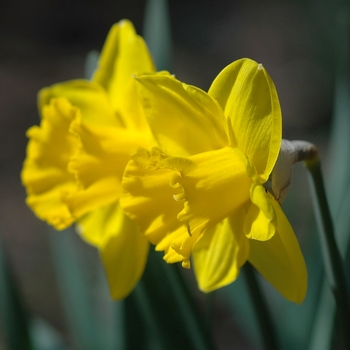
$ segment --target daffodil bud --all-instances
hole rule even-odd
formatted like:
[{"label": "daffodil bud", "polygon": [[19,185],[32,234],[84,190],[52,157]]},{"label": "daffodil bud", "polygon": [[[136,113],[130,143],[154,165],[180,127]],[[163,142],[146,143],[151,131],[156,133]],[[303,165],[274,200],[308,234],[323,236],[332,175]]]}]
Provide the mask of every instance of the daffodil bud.
[{"label": "daffodil bud", "polygon": [[270,181],[271,191],[277,201],[281,204],[285,199],[290,187],[292,178],[292,167],[296,162],[305,160],[313,156],[316,152],[316,147],[312,144],[308,142],[304,141],[291,141],[283,139],[281,145],[279,155],[273,170],[270,177]]}]

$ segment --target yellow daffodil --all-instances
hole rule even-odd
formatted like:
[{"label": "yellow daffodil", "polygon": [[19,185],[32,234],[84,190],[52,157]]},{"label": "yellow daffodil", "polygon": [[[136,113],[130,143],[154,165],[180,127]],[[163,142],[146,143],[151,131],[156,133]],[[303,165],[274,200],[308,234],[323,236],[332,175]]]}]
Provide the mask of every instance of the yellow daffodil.
[{"label": "yellow daffodil", "polygon": [[112,298],[119,299],[125,297],[133,288],[142,274],[147,258],[149,243],[140,233],[135,224],[124,214],[119,205],[122,174],[131,154],[140,146],[149,147],[154,145],[154,140],[146,121],[143,110],[137,100],[137,91],[133,74],[145,72],[154,72],[155,68],[147,48],[142,38],[136,34],[133,25],[126,19],[112,26],[102,51],[97,69],[91,81],[83,80],[74,80],[54,85],[40,91],[38,98],[39,109],[41,116],[41,125],[30,128],[27,133],[29,140],[27,154],[22,173],[22,181],[27,190],[27,202],[37,216],[60,230],[66,228],[78,220],[78,230],[85,240],[99,248],[109,282]]},{"label": "yellow daffodil", "polygon": [[196,276],[200,289],[208,292],[229,284],[237,278],[241,266],[248,260],[287,299],[299,303],[304,299],[307,286],[307,274],[304,260],[294,233],[279,204],[264,186],[269,179],[279,154],[281,143],[281,111],[275,86],[263,66],[249,59],[234,61],[217,76],[207,93],[195,87],[187,85],[166,74],[143,75],[138,77],[141,100],[150,126],[159,146],[148,150],[140,147],[126,167],[122,184],[123,190],[121,204],[125,212],[138,223],[146,238],[156,246],[156,250],[165,252],[164,258],[168,263],[181,262],[184,267],[189,268],[192,256]]}]

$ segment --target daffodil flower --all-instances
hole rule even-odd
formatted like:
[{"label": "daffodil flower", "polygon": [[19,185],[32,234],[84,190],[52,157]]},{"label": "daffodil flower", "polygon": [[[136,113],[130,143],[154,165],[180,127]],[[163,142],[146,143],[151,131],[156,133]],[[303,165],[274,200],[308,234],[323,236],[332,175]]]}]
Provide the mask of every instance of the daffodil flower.
[{"label": "daffodil flower", "polygon": [[138,223],[146,238],[156,246],[156,250],[165,252],[164,258],[168,263],[181,262],[183,267],[189,268],[192,257],[196,277],[201,291],[208,292],[229,284],[237,278],[241,267],[248,260],[287,299],[299,303],[305,298],[307,284],[307,274],[304,260],[299,245],[292,228],[278,203],[265,187],[277,160],[280,151],[282,122],[279,100],[273,82],[262,65],[248,59],[243,59],[234,62],[225,68],[216,78],[207,93],[198,88],[182,83],[170,75],[160,74],[137,76],[142,104],[149,124],[159,146],[148,150],[140,147],[126,167],[122,184],[123,190],[121,204],[125,212]]},{"label": "daffodil flower", "polygon": [[131,22],[123,20],[111,28],[101,54],[98,67],[91,81],[83,80],[75,80],[57,84],[41,90],[38,97],[38,103],[41,116],[41,125],[30,128],[27,133],[29,140],[26,157],[21,176],[28,193],[27,202],[38,217],[60,230],[66,228],[76,221],[78,230],[84,239],[99,248],[109,282],[112,297],[116,299],[122,298],[129,294],[143,273],[150,243],[140,234],[136,225],[124,214],[119,205],[122,174],[131,154],[140,146],[149,147],[156,144],[146,122],[143,110],[137,100],[137,91],[133,74],[156,71],[144,40],[137,35]]}]

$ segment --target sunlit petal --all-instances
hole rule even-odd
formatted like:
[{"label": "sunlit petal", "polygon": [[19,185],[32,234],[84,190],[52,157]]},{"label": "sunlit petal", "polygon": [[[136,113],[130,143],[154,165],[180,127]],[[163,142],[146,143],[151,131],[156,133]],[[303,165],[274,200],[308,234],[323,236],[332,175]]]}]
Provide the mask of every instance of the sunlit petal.
[{"label": "sunlit petal", "polygon": [[203,91],[197,88],[182,83],[169,75],[163,74],[156,75],[144,75],[137,78],[140,85],[140,89],[141,100],[149,124],[159,145],[166,153],[170,153],[174,155],[184,156],[217,149],[228,145],[228,141],[225,130],[225,122],[222,110],[215,100],[211,98]]},{"label": "sunlit petal", "polygon": [[307,287],[307,272],[305,262],[296,237],[290,224],[279,205],[274,199],[270,199],[276,212],[278,224],[278,230],[274,236],[269,240],[264,242],[254,240],[250,240],[250,251],[249,260],[256,268],[283,296],[289,300],[300,304],[305,298]]},{"label": "sunlit petal", "polygon": [[231,141],[233,145],[238,147],[251,161],[255,166],[258,173],[263,181],[267,180],[277,159],[280,147],[282,134],[282,128],[281,113],[278,96],[273,82],[262,65],[255,62],[249,59],[241,59],[230,64],[216,77],[209,90],[209,94],[219,102],[223,109],[225,114],[229,119]]},{"label": "sunlit petal", "polygon": [[226,218],[209,231],[204,234],[194,247],[192,254],[195,273],[198,284],[200,289],[205,292],[209,292],[230,284],[238,277],[241,266],[246,262],[249,252],[249,241],[242,233],[242,218],[245,214],[241,207],[227,218]]}]

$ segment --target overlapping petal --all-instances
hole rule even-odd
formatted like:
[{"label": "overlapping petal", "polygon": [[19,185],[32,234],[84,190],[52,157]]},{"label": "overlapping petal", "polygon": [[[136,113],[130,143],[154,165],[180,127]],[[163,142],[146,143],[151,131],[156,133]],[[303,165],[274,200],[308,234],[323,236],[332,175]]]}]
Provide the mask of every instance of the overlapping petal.
[{"label": "overlapping petal", "polygon": [[212,84],[208,93],[219,102],[229,120],[230,132],[232,145],[239,148],[250,160],[255,167],[263,183],[267,180],[277,159],[281,143],[282,129],[281,112],[277,93],[273,82],[262,65],[255,62],[249,59],[242,59],[234,62],[221,71]]},{"label": "overlapping petal", "polygon": [[228,140],[225,129],[225,121],[223,113],[218,103],[203,91],[195,87],[184,84],[169,75],[164,74],[144,75],[136,78],[140,85],[140,89],[141,101],[150,127],[159,145],[164,152],[179,156],[184,156],[214,150],[228,145]]},{"label": "overlapping petal", "polygon": [[149,247],[149,243],[146,239],[140,232],[136,224],[124,214],[120,207],[118,201],[108,206],[105,206],[91,212],[79,220],[79,232],[85,240],[99,248],[102,260],[107,277],[110,290],[111,297],[117,300],[122,299],[128,295],[133,289],[141,277],[145,268]]},{"label": "overlapping petal", "polygon": [[263,242],[255,240],[250,240],[250,249],[249,260],[262,275],[287,299],[300,304],[305,298],[307,287],[307,272],[305,262],[296,237],[290,224],[276,200],[270,199],[277,216],[278,226],[278,230],[274,236],[269,240]]},{"label": "overlapping petal", "polygon": [[197,281],[200,289],[205,292],[210,292],[227,285],[235,281],[239,274],[240,268],[247,260],[249,253],[249,240],[242,234],[243,226],[242,218],[245,214],[243,208],[239,209],[219,223],[204,235],[195,245],[192,252],[194,269]]}]

